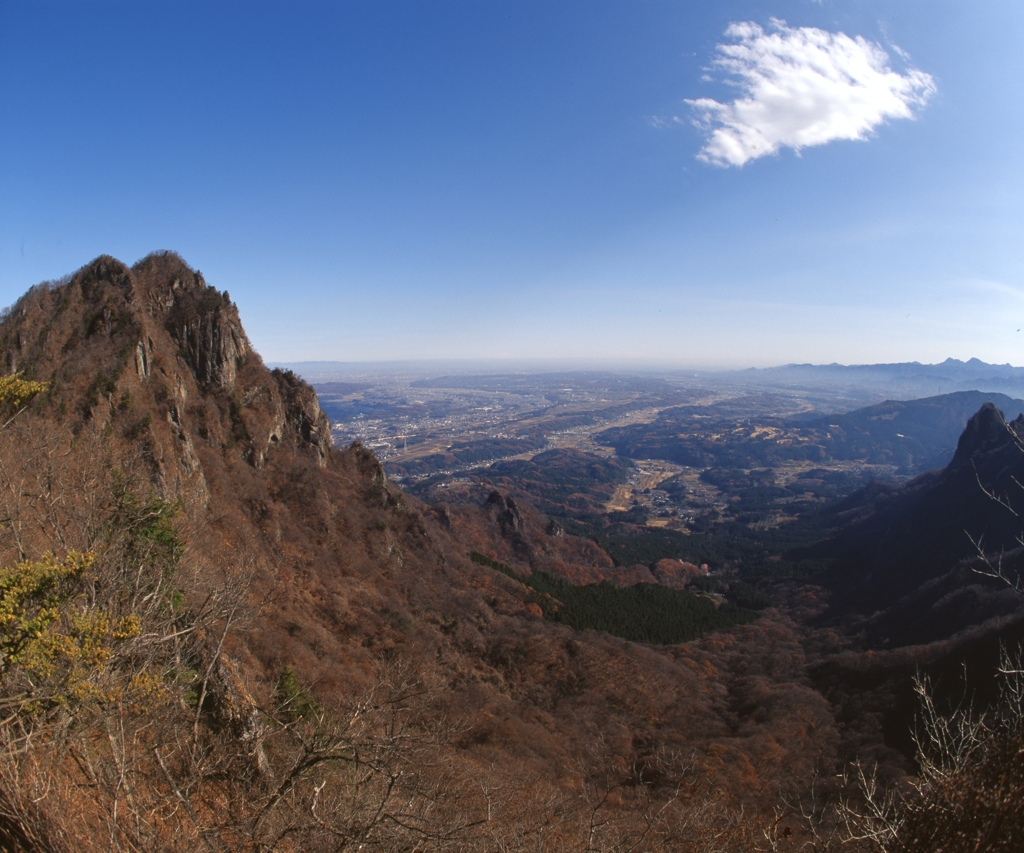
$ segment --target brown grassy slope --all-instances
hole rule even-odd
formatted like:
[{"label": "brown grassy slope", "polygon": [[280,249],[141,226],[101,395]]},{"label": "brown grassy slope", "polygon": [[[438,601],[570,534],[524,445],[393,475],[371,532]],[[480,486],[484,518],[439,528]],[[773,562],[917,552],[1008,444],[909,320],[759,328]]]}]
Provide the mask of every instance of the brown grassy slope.
[{"label": "brown grassy slope", "polygon": [[[254,695],[268,703],[282,668],[289,665],[328,708],[371,684],[383,661],[401,660],[442,689],[432,712],[460,722],[458,746],[467,760],[501,768],[513,760],[536,777],[578,786],[580,763],[610,768],[618,779],[635,783],[666,750],[691,757],[727,800],[767,809],[781,788],[798,788],[817,762],[831,762],[835,735],[828,705],[807,685],[798,635],[785,617],[771,611],[755,624],[684,647],[648,648],[546,622],[538,616],[525,587],[466,558],[470,550],[584,579],[607,566],[607,556],[585,543],[565,541],[540,529],[544,521],[527,509],[517,537],[503,534],[493,508],[452,510],[446,519],[388,485],[374,456],[357,446],[341,452],[328,447],[329,431],[311,389],[291,375],[268,372],[246,338],[234,306],[174,254],[150,256],[132,268],[102,257],[59,286],[38,286],[15,305],[0,327],[0,350],[8,367],[52,385],[23,420],[24,442],[44,434],[43,424],[67,432],[67,458],[99,483],[110,468],[135,466],[159,493],[180,503],[202,572],[252,578],[251,605],[260,611],[227,643]],[[41,519],[33,548],[55,547]]]}]

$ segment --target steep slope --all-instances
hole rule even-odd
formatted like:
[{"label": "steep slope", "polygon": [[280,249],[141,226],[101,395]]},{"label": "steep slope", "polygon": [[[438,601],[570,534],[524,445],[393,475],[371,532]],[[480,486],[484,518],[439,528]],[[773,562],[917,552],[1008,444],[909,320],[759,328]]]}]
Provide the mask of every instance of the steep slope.
[{"label": "steep slope", "polygon": [[1014,416],[1024,411],[1024,402],[998,393],[964,391],[920,399],[892,400],[840,414],[814,416],[770,413],[793,411],[793,397],[769,395],[732,398],[707,405],[687,405],[662,410],[653,422],[612,428],[600,433],[601,441],[615,449],[619,456],[637,459],[660,458],[691,467],[748,469],[754,467],[771,467],[791,461],[856,461],[889,466],[908,476],[946,465],[968,420],[984,402],[993,402]]},{"label": "steep slope", "polygon": [[[158,727],[143,703],[95,704],[96,738],[74,742],[86,764],[71,766],[68,749],[46,758],[66,802],[43,814],[50,839],[69,838],[66,848],[89,849],[90,837],[148,849],[193,849],[202,842],[234,849],[324,849],[372,831],[381,849],[407,849],[412,844],[451,849],[537,844],[545,832],[568,850],[587,846],[587,823],[600,811],[604,832],[639,833],[655,807],[697,825],[679,786],[697,803],[713,793],[715,813],[739,840],[757,829],[722,812],[743,805],[749,815],[768,814],[780,789],[798,787],[817,764],[833,762],[837,737],[827,703],[809,687],[797,630],[774,610],[752,625],[686,646],[647,647],[544,620],[531,589],[468,556],[473,549],[491,546],[493,556],[548,565],[581,575],[611,562],[592,544],[587,566],[564,565],[577,549],[500,495],[486,506],[431,510],[389,485],[374,455],[359,446],[331,449],[327,422],[310,387],[291,374],[267,370],[245,336],[235,306],[174,254],[163,252],[130,267],[101,257],[65,281],[32,289],[0,323],[0,350],[9,368],[50,386],[0,434],[0,492],[3,566],[50,551],[122,549],[122,571],[73,592],[82,609],[100,592],[124,602],[153,601],[164,632],[129,637],[126,666],[145,649],[177,650],[146,677],[159,680],[166,699]],[[122,787],[85,784],[82,766],[112,774],[103,714],[115,714],[129,737],[134,806],[118,800]],[[149,594],[135,594],[130,567],[151,572],[139,542],[168,554]],[[346,767],[365,755],[368,788],[353,789]],[[191,816],[170,833],[154,817],[182,806]],[[641,850],[667,837],[668,826],[633,837]],[[331,797],[330,821],[317,811],[320,797]],[[112,828],[109,817],[131,809],[133,818]],[[42,807],[23,801],[27,816]]]},{"label": "steep slope", "polygon": [[[38,286],[10,310],[0,338],[0,350],[9,369],[52,383],[49,397],[77,431],[89,420],[106,426],[137,411],[164,417],[152,430],[154,445],[164,445],[171,434],[186,448],[184,456],[191,458],[194,437],[211,446],[224,446],[234,437],[240,457],[260,468],[271,446],[286,435],[314,450],[319,465],[324,465],[329,449],[328,425],[311,390],[279,372],[268,373],[243,332],[236,307],[175,255],[166,253],[149,256],[132,270],[108,257],[99,258],[61,287]],[[160,470],[163,487],[172,490],[197,471]],[[228,408],[230,427],[204,410],[203,403],[212,397]],[[131,406],[133,392],[143,392],[137,406]],[[183,417],[196,423],[182,424]]]},{"label": "steep slope", "polygon": [[1024,416],[1008,424],[993,403],[986,403],[971,419],[960,438],[954,457],[947,468],[920,476],[903,487],[869,487],[854,494],[836,508],[837,517],[859,517],[829,541],[814,549],[814,553],[836,559],[838,567],[830,581],[838,593],[834,609],[840,613],[876,614],[872,631],[894,643],[931,642],[994,617],[1020,613],[1021,599],[998,581],[988,581],[963,563],[978,558],[978,544],[995,559],[1020,547],[1021,524],[1019,514],[1024,507],[1024,449],[1021,444]]},{"label": "steep slope", "polygon": [[860,459],[877,464],[893,464],[910,473],[919,473],[947,465],[959,438],[969,419],[985,403],[993,404],[1013,419],[1024,411],[1024,402],[1003,395],[976,391],[962,391],[954,393],[907,401],[889,401],[843,414],[835,414],[800,423],[801,430],[812,434],[820,441],[834,460]]}]

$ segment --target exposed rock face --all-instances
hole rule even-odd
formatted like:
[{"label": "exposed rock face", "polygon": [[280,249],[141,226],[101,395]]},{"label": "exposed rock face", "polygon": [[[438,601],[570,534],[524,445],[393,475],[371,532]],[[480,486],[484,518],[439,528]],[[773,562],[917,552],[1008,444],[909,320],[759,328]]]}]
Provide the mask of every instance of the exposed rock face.
[{"label": "exposed rock face", "polygon": [[523,521],[520,511],[511,497],[506,497],[496,490],[488,496],[486,505],[500,527],[503,536],[509,537],[521,532]]},{"label": "exposed rock face", "polygon": [[565,533],[564,526],[556,519],[550,519],[545,532],[550,536],[558,538],[563,538]]},{"label": "exposed rock face", "polygon": [[1007,424],[1002,414],[996,406],[990,402],[982,405],[978,412],[972,416],[960,437],[954,457],[949,466],[950,469],[958,469],[980,455],[1002,447],[1014,444],[1014,436],[1024,432],[1024,417],[1019,417],[1011,424]]},{"label": "exposed rock face", "polygon": [[[876,629],[894,643],[927,642],[982,619],[966,618],[974,606],[960,601],[954,612],[945,614],[941,631],[933,618],[943,596],[966,587],[958,562],[977,558],[979,546],[996,559],[1019,546],[1020,516],[1024,509],[1024,451],[1018,439],[1024,430],[1023,418],[1007,424],[1000,410],[987,402],[969,421],[959,441],[954,458],[946,469],[926,473],[899,488],[864,488],[839,505],[845,514],[856,510],[862,517],[837,532],[832,540],[815,547],[809,552],[836,560],[832,581],[839,594],[832,602],[833,612],[890,613],[885,618],[875,617]],[[991,615],[1005,616],[1003,600],[989,595],[1005,591],[998,583],[980,584],[979,576],[966,573]],[[1024,603],[1011,593],[1013,610],[1020,610]],[[903,610],[897,604],[904,598],[913,606]]]},{"label": "exposed rock face", "polygon": [[[307,384],[290,371],[274,370],[273,375],[284,402],[285,425],[293,431],[317,453],[319,464],[324,465],[331,448],[330,427],[329,420],[320,408],[318,399],[312,387]],[[276,441],[280,436],[276,438],[272,434],[271,439]]]},{"label": "exposed rock face", "polygon": [[263,745],[268,729],[258,704],[247,688],[236,662],[222,652],[217,658],[208,686],[213,714],[221,725],[229,727],[236,738],[248,747],[254,769],[261,775],[272,776],[272,771]]},{"label": "exposed rock face", "polygon": [[496,490],[490,493],[484,507],[488,514],[498,526],[502,537],[510,542],[514,553],[517,557],[528,561],[531,557],[533,549],[525,533],[525,525],[523,517],[514,499],[510,496],[506,497]]},{"label": "exposed rock face", "polygon": [[451,510],[448,506],[443,504],[432,507],[433,512],[443,528],[449,532],[452,528],[453,522]]},{"label": "exposed rock face", "polygon": [[130,268],[111,257],[100,257],[68,279],[31,289],[11,310],[0,328],[0,351],[8,367],[51,385],[50,398],[66,409],[72,430],[95,429],[137,440],[143,437],[160,491],[205,503],[209,496],[202,461],[204,447],[227,457],[238,456],[254,468],[262,468],[273,449],[285,443],[309,455],[318,467],[325,467],[331,452],[330,427],[312,388],[293,375],[269,372],[251,346],[229,296],[207,285],[201,274],[172,253],[156,253]]},{"label": "exposed rock face", "polygon": [[[198,382],[230,388],[235,385],[239,365],[251,348],[238,320],[237,311],[221,294],[212,288],[207,288],[206,294],[188,290],[175,303],[168,321],[168,329],[179,343],[183,358]],[[180,280],[176,280],[171,287],[181,289]]]},{"label": "exposed rock face", "polygon": [[[237,309],[227,294],[207,285],[201,274],[190,269],[183,263],[166,263],[168,255],[148,257],[137,265],[135,272],[148,281],[142,298],[151,317],[161,323],[179,347],[179,355],[199,384],[233,389],[238,377],[238,372],[252,348],[242,327]],[[140,341],[141,358],[136,361],[144,362],[145,344]]]}]

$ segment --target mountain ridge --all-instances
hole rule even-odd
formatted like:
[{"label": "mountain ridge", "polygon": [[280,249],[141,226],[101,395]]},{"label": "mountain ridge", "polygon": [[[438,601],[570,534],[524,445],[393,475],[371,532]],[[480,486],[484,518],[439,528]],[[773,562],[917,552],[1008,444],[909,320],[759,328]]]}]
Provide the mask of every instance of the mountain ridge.
[{"label": "mountain ridge", "polygon": [[[108,599],[130,629],[108,639],[119,650],[98,673],[122,666],[128,681],[142,664],[161,702],[107,702],[102,691],[73,699],[75,721],[36,740],[34,780],[63,800],[30,801],[27,787],[0,791],[15,800],[0,808],[0,833],[35,832],[34,851],[108,849],[110,836],[137,849],[193,850],[210,838],[230,849],[321,849],[345,839],[371,839],[382,849],[409,849],[431,833],[453,849],[535,848],[542,838],[567,849],[585,849],[596,802],[604,847],[650,837],[647,847],[708,815],[742,847],[764,815],[769,815],[779,786],[834,758],[837,738],[826,702],[798,677],[805,660],[794,624],[776,610],[711,640],[655,647],[560,624],[546,616],[537,592],[492,565],[507,564],[513,574],[562,563],[588,572],[613,563],[595,543],[566,534],[517,499],[496,498],[492,506],[427,507],[390,485],[374,455],[358,444],[336,450],[312,389],[286,371],[269,372],[249,344],[233,304],[176,255],[162,252],[129,267],[103,256],[63,282],[29,291],[0,322],[0,352],[8,366],[49,386],[0,433],[0,517],[15,520],[0,527],[0,566],[18,566],[52,552],[94,553],[95,579],[72,589],[60,630],[71,631]],[[146,576],[146,619],[132,622],[135,578]],[[196,820],[152,821],[153,811],[180,814],[186,804]],[[110,762],[109,732],[125,733],[117,765]],[[98,780],[126,778],[134,797],[126,803],[122,788]],[[367,773],[353,789],[353,749]],[[702,813],[674,794],[684,784]],[[71,755],[86,756],[95,781]],[[58,701],[52,719],[68,720]],[[749,714],[753,695],[765,710]],[[338,807],[318,812],[325,796]]]},{"label": "mountain ridge", "polygon": [[856,389],[898,397],[923,397],[938,394],[970,390],[1005,393],[1014,396],[1024,396],[1024,367],[990,364],[973,357],[967,361],[948,358],[936,364],[905,362],[854,365],[830,364],[825,365],[791,364],[768,368],[751,368],[733,374],[738,378],[769,385],[777,384],[783,387],[805,387],[810,383],[827,384],[837,388]]},{"label": "mountain ridge", "polygon": [[[1024,504],[1024,492],[1018,484],[1024,481],[1024,414],[1008,423],[995,404],[985,403],[971,418],[960,437],[953,457],[947,466],[921,475],[902,486],[870,486],[856,492],[832,508],[835,515],[851,519],[832,537],[809,551],[838,561],[830,583],[840,592],[836,607],[839,614],[855,612],[872,617],[889,641],[930,641],[966,625],[965,612],[977,608],[962,601],[960,614],[950,614],[939,634],[915,635],[915,624],[927,620],[931,608],[957,588],[972,588],[979,598],[995,601],[993,613],[1019,613],[1021,599],[1002,583],[972,574],[968,566],[986,554],[998,561],[1002,554],[1019,550],[1021,531],[1019,514]],[[899,605],[905,599],[916,602],[912,608]]]}]

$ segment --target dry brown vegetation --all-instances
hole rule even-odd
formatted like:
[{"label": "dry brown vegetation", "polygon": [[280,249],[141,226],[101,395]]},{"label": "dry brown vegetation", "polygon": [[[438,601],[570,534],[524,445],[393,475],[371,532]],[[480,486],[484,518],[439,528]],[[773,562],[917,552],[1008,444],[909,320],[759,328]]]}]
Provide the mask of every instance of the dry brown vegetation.
[{"label": "dry brown vegetation", "polygon": [[[583,581],[610,569],[612,561],[595,544],[562,534],[527,505],[429,509],[388,484],[374,455],[359,446],[333,451],[313,391],[290,374],[270,373],[250,348],[233,305],[175,256],[162,253],[129,268],[103,257],[66,282],[36,288],[14,306],[0,328],[0,348],[9,367],[47,387],[0,431],[0,567],[89,555],[61,584],[53,616],[29,641],[35,657],[12,659],[0,674],[0,847],[13,850],[548,850],[585,851],[823,849],[824,805],[812,803],[812,781],[838,772],[840,734],[830,705],[810,684],[803,629],[781,611],[769,610],[755,623],[678,647],[636,645],[545,621],[522,583],[468,559],[475,550],[522,569],[539,568]],[[37,589],[18,600],[44,601]]]}]

